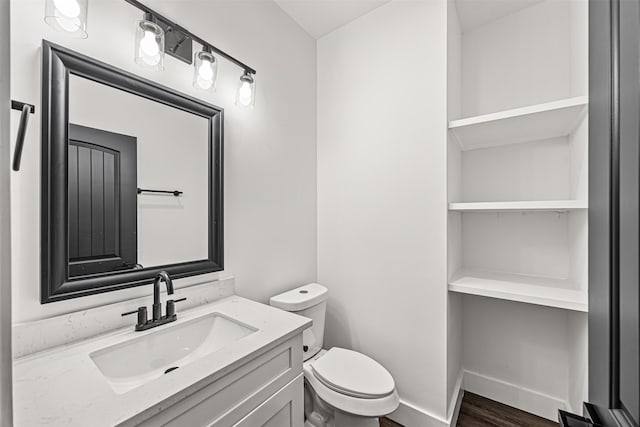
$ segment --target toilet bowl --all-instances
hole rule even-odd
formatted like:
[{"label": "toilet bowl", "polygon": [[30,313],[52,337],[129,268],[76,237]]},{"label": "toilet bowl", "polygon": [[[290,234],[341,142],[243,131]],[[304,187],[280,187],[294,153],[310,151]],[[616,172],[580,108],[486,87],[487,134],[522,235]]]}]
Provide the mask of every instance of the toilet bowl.
[{"label": "toilet bowl", "polygon": [[359,352],[336,347],[326,350],[322,349],[324,330],[324,324],[328,291],[324,286],[314,283],[297,288],[271,298],[270,305],[313,319],[313,326],[303,332],[303,342],[305,390],[305,427],[379,427],[378,418],[394,411],[399,406],[399,399],[393,378],[385,368],[373,359]]}]

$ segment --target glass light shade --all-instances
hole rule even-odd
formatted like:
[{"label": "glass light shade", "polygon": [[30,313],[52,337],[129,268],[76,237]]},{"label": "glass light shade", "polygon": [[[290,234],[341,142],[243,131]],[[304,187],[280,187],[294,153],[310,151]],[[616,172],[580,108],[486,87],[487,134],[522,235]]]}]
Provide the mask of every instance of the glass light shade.
[{"label": "glass light shade", "polygon": [[65,32],[74,37],[79,38],[87,38],[87,22],[88,0],[46,0],[45,7],[45,22],[53,28],[59,31]]},{"label": "glass light shade", "polygon": [[209,52],[205,51],[195,52],[194,59],[194,67],[193,86],[197,89],[208,92],[212,92],[215,90],[218,67],[218,62],[214,56]]},{"label": "glass light shade", "polygon": [[251,74],[245,72],[240,78],[240,82],[237,90],[236,97],[236,105],[243,108],[253,108],[255,103],[255,80]]},{"label": "glass light shade", "polygon": [[135,62],[141,66],[153,70],[160,71],[164,69],[164,51],[165,47],[164,38],[164,32],[160,26],[150,21],[142,19],[136,23],[135,52]]}]

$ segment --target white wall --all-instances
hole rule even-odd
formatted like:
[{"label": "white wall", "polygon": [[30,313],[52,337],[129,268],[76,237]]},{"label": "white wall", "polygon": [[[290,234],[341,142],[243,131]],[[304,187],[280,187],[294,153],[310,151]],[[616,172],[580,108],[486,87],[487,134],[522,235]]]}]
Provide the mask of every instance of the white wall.
[{"label": "white wall", "polygon": [[589,67],[588,63],[589,55],[589,21],[588,17],[589,11],[588,2],[584,0],[572,0],[570,3],[570,15],[571,39],[570,43],[571,55],[571,96],[583,96],[588,94],[588,85]]},{"label": "white wall", "polygon": [[9,122],[11,118],[17,119],[18,112],[10,113],[8,107],[10,100],[10,69],[9,65],[10,47],[9,21],[10,9],[9,0],[0,0],[0,105],[4,106],[0,111],[0,175],[0,427],[9,427],[13,426],[12,417],[12,354],[11,321],[11,272],[10,219],[10,161]]},{"label": "white wall", "polygon": [[[448,296],[447,335],[447,394],[449,403],[448,414],[453,411],[459,392],[460,383],[463,370],[462,360],[463,350],[463,296],[449,291]],[[462,42],[461,27],[454,1],[447,1],[447,122],[461,117],[462,102]],[[448,132],[447,139],[447,202],[454,202],[460,200],[462,191],[462,153],[456,140]],[[458,212],[449,212],[447,219],[448,223],[447,260],[447,279],[462,267],[462,214]]]},{"label": "white wall", "polygon": [[571,342],[570,353],[568,402],[574,413],[580,413],[584,401],[588,400],[588,350],[588,313],[570,313],[568,321],[569,334]]},{"label": "white wall", "polygon": [[[572,29],[571,11],[574,1],[550,0],[535,5],[464,33],[463,40],[463,115],[467,117],[566,98],[578,93],[572,93],[572,50],[570,33]],[[510,37],[503,36],[510,33]]]},{"label": "white wall", "polygon": [[[565,310],[474,296],[464,296],[464,351],[465,389],[553,420],[557,417],[557,409],[567,408],[579,412],[581,408],[569,406],[574,402],[586,398],[582,389],[575,391],[572,384],[579,384],[575,388],[580,388],[585,376],[575,377],[575,373],[583,370],[583,366],[577,362],[582,356],[572,350],[584,352],[583,337],[575,334],[571,321],[584,320],[584,314]],[[577,342],[577,346],[572,345],[573,340]]]},{"label": "white wall", "polygon": [[564,279],[569,278],[570,250],[568,234],[568,213],[541,213],[537,212],[517,213],[475,213],[463,214],[463,252],[464,266],[473,269],[507,272],[526,275]]},{"label": "white wall", "polygon": [[575,193],[571,191],[572,159],[571,148],[567,137],[558,138],[466,151],[462,153],[462,200],[475,202],[486,201],[547,200],[566,200],[575,198]]},{"label": "white wall", "polygon": [[[254,67],[257,71],[256,107],[252,110],[241,110],[232,105],[241,69],[221,60],[216,94],[202,98],[225,109],[225,269],[234,273],[238,294],[264,302],[272,295],[300,284],[316,280],[316,43],[273,2],[259,1],[179,1],[147,0],[147,4]],[[89,38],[85,40],[71,39],[47,26],[43,21],[44,0],[13,0],[11,14],[12,48],[11,67],[13,78],[11,88],[12,96],[35,104],[40,112],[41,55],[40,46],[43,38],[150,79],[193,96],[203,96],[192,88],[192,67],[168,57],[165,72],[155,73],[139,68],[133,61],[134,21],[140,18],[140,12],[121,0],[91,1],[88,26]],[[27,321],[144,295],[150,295],[152,289],[144,287],[44,305],[39,304],[40,132],[39,112],[32,120],[27,137],[22,171],[11,176],[12,200],[13,296],[15,321]],[[211,280],[215,274],[181,283]]]},{"label": "white wall", "polygon": [[446,196],[446,128],[447,112],[446,49],[447,3],[440,1],[393,1],[318,40],[318,280],[330,289],[325,337],[328,346],[342,346],[364,352],[383,364],[393,375],[403,402],[426,415],[417,425],[425,425],[428,413],[442,420],[447,414],[447,379]]}]

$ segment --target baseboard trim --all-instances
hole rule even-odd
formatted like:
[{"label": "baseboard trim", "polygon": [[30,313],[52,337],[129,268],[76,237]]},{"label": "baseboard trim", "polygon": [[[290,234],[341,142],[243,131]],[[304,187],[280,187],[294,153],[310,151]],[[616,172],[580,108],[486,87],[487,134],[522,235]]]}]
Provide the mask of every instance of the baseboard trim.
[{"label": "baseboard trim", "polygon": [[464,395],[463,383],[464,377],[464,370],[461,369],[459,374],[449,406],[448,423],[448,427],[456,427]]},{"label": "baseboard trim", "polygon": [[456,426],[465,390],[556,422],[557,420],[558,409],[569,410],[569,404],[564,400],[530,389],[471,371],[461,370],[449,403],[447,419],[441,418],[418,406],[401,398],[399,408],[387,417],[406,427],[451,427]]},{"label": "baseboard trim", "polygon": [[406,427],[451,427],[456,425],[463,397],[464,391],[462,388],[464,371],[461,370],[455,385],[454,391],[451,397],[447,419],[436,416],[422,408],[414,404],[401,399],[398,409],[391,414],[386,416],[394,421],[401,424]]},{"label": "baseboard trim", "polygon": [[533,390],[474,372],[465,370],[463,380],[463,389],[482,396],[539,416],[553,421],[557,421],[558,409],[566,410],[569,406],[567,402],[561,399]]},{"label": "baseboard trim", "polygon": [[386,417],[406,427],[450,427],[447,421],[430,413],[424,409],[402,399],[400,399],[400,404],[397,410]]}]

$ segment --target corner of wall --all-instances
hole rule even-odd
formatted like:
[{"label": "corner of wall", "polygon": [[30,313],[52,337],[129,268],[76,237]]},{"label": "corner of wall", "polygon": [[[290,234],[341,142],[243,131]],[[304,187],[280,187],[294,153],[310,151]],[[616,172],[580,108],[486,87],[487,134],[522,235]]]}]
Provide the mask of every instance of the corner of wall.
[{"label": "corner of wall", "polygon": [[[12,371],[11,292],[11,237],[10,214],[10,170],[9,166],[10,150],[10,110],[3,107],[0,111],[0,172],[0,426],[9,427],[13,425],[12,418]],[[10,100],[10,0],[0,0],[0,104],[8,107]]]}]

